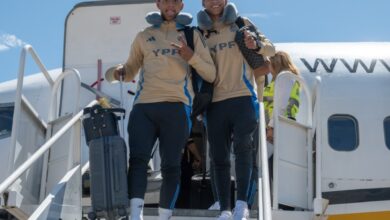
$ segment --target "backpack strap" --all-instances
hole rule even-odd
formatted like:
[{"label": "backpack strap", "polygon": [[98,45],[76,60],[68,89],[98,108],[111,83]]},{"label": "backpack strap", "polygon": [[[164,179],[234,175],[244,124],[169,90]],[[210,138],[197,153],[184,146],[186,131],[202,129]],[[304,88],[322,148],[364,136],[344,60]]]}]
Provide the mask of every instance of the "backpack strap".
[{"label": "backpack strap", "polygon": [[244,17],[238,16],[235,22],[239,29],[245,26],[245,22],[243,18]]},{"label": "backpack strap", "polygon": [[183,30],[186,38],[187,44],[193,51],[194,49],[194,29],[193,27],[185,26]]},{"label": "backpack strap", "polygon": [[[192,112],[192,116],[190,117],[195,117],[205,111],[209,103],[211,103],[213,91],[213,83],[210,83],[204,80],[192,66],[190,66],[192,83],[193,89],[195,94]],[[183,29],[186,38],[187,44],[189,47],[195,51],[194,40],[194,31],[196,31],[196,27],[188,27],[188,26]]]},{"label": "backpack strap", "polygon": [[[185,28],[183,29],[185,36],[187,44],[193,51],[195,51],[194,40],[194,27],[185,26]],[[200,81],[202,80],[198,73],[197,73],[196,69],[191,66],[190,65],[190,69],[192,74],[192,83],[193,89],[195,92],[195,93],[199,92],[200,88],[199,87],[201,86],[198,86]]]}]

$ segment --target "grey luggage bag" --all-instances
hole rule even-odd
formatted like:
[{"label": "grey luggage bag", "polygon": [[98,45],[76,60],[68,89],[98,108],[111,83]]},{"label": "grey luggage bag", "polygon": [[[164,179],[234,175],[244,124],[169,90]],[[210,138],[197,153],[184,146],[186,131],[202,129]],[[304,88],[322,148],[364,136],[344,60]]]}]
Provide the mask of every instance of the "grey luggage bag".
[{"label": "grey luggage bag", "polygon": [[99,104],[88,108],[84,109],[84,118],[83,122],[86,139],[89,147],[90,175],[90,188],[92,211],[88,213],[88,217],[93,220],[101,218],[110,220],[123,219],[128,219],[128,212],[129,204],[127,178],[127,149],[125,141],[120,137],[118,122],[121,118],[117,114],[124,114],[124,109],[118,109],[102,108]]},{"label": "grey luggage bag", "polygon": [[127,208],[129,207],[128,191],[127,184],[127,158],[126,145],[123,139],[118,136],[109,136],[91,140],[89,145],[90,151],[91,200],[93,212],[89,213],[89,218],[94,219],[102,217],[110,220],[128,216]]}]

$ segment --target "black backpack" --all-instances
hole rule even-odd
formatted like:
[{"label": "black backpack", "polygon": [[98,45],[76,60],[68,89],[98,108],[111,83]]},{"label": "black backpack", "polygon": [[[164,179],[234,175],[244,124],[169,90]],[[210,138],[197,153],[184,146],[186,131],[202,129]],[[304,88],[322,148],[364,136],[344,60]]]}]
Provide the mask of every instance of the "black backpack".
[{"label": "black backpack", "polygon": [[[200,76],[196,70],[196,69],[191,66],[190,67],[192,75],[192,84],[195,95],[193,102],[192,112],[191,117],[195,118],[196,117],[201,114],[205,112],[207,109],[212,100],[213,92],[214,87],[213,84],[206,81]],[[194,31],[197,29],[194,27],[190,27],[186,26],[183,30],[186,38],[187,44],[192,50],[195,50],[194,45]]]}]

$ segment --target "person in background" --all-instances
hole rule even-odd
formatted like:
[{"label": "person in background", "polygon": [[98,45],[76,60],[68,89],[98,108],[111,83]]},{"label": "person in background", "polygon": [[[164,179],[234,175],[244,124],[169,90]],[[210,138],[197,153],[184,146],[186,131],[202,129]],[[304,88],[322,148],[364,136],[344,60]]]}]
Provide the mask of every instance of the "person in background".
[{"label": "person in background", "polygon": [[[258,103],[255,88],[254,70],[248,65],[235,41],[236,33],[239,28],[236,22],[238,15],[237,8],[226,0],[201,0],[204,8],[198,14],[198,24],[204,35],[217,69],[217,77],[214,83],[214,90],[212,102],[207,111],[207,119],[208,137],[210,145],[210,157],[213,169],[212,173],[216,189],[216,196],[220,204],[220,213],[219,219],[228,219],[232,217],[230,200],[231,196],[230,189],[231,180],[230,169],[230,164],[231,143],[233,143],[233,149],[235,156],[235,161],[237,192],[237,199],[232,219],[249,219],[249,214],[247,202],[251,175],[252,171],[253,135],[258,122]],[[275,49],[271,42],[262,35],[254,37],[254,33],[247,31],[245,35],[245,44],[247,48],[251,49],[264,56],[273,56]],[[248,19],[244,18],[245,25],[252,25]]]},{"label": "person in background", "polygon": [[182,150],[186,143],[190,132],[191,126],[190,116],[194,91],[191,85],[191,74],[189,70],[189,65],[195,68],[202,78],[209,82],[214,82],[216,75],[216,69],[207,47],[199,32],[194,32],[194,51],[188,46],[183,35],[182,28],[191,23],[192,17],[187,14],[179,14],[185,4],[180,0],[156,0],[156,5],[160,11],[147,14],[146,21],[152,25],[138,33],[132,44],[130,54],[124,65],[118,65],[113,74],[114,78],[118,80],[123,77],[125,81],[132,81],[139,72],[140,74],[138,85],[133,108],[130,114],[128,126],[130,154],[128,180],[129,178],[129,193],[131,213],[131,220],[138,220],[143,219],[143,212],[144,198],[147,182],[147,167],[155,140],[159,140],[159,151],[161,159],[161,171],[163,179],[160,191],[159,220],[166,220],[170,218],[180,189],[180,175]]},{"label": "person in background", "polygon": [[[273,114],[275,82],[276,77],[280,74],[287,72],[292,74],[299,75],[300,74],[298,69],[292,61],[290,57],[287,52],[281,51],[277,51],[275,55],[270,58],[271,64],[272,81],[264,90],[264,95],[263,99],[265,110],[266,119],[267,127],[266,133],[268,142],[273,144],[273,129],[274,125],[273,118]],[[298,81],[292,80],[284,80],[279,83],[284,83],[277,88],[282,88],[279,92],[282,105],[283,106],[278,114],[283,115],[290,119],[295,120],[299,109],[300,97],[300,85]]]},{"label": "person in background", "polygon": [[[272,81],[265,87],[263,100],[266,120],[267,128],[266,127],[267,148],[269,159],[269,173],[271,181],[273,177],[273,157],[274,129],[274,123],[273,119],[274,109],[274,100],[275,82],[276,78],[279,74],[287,72],[296,75],[300,75],[299,70],[293,62],[288,53],[281,51],[277,51],[275,55],[270,58],[271,63],[271,67]],[[280,102],[282,107],[278,113],[278,115],[282,115],[293,120],[296,120],[296,117],[299,110],[300,98],[300,85],[298,81],[292,80],[284,80],[278,82],[283,84],[277,87],[281,89],[278,93],[280,96]]]}]

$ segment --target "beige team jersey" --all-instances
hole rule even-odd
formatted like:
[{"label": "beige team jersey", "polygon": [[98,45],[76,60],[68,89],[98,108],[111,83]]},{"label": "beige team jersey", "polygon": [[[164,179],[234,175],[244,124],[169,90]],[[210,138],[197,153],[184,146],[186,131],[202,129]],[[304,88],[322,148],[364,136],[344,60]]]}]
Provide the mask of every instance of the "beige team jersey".
[{"label": "beige team jersey", "polygon": [[216,69],[208,49],[199,32],[195,30],[194,37],[194,46],[195,48],[193,57],[187,62],[178,54],[178,50],[171,45],[172,42],[180,45],[179,37],[182,35],[185,40],[184,32],[178,30],[176,22],[164,22],[159,26],[155,26],[149,27],[137,34],[131,48],[129,57],[127,61],[124,65],[126,74],[125,81],[131,81],[139,73],[140,75],[134,103],[181,102],[187,105],[191,105],[194,93],[192,87],[191,74],[188,63],[195,68],[202,78],[209,82],[214,82],[216,75]]},{"label": "beige team jersey", "polygon": [[[231,98],[246,96],[256,96],[255,85],[253,71],[249,65],[248,65],[234,40],[237,29],[238,31],[238,26],[234,23],[229,25],[219,22],[214,22],[214,27],[215,31],[211,31],[208,35],[207,31],[204,31],[204,36],[209,35],[206,41],[209,48],[217,69],[217,75],[216,80],[214,83],[214,87],[213,102],[222,101]],[[275,49],[271,42],[262,35],[262,42],[263,46],[259,52],[261,54],[265,56],[271,56],[275,54]],[[244,23],[249,24],[249,22],[246,18]]]}]

